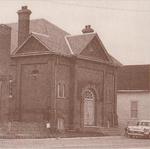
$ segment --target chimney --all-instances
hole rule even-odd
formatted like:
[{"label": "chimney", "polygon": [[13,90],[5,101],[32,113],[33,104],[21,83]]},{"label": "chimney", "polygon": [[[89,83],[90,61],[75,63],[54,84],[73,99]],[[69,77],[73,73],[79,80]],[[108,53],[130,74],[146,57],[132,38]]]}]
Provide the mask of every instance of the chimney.
[{"label": "chimney", "polygon": [[82,29],[82,33],[90,33],[95,31],[91,28],[91,25],[86,25],[84,29]]},{"label": "chimney", "polygon": [[30,14],[32,13],[28,8],[27,6],[22,6],[22,9],[18,11],[17,10],[18,16],[18,46],[19,46],[25,41],[29,34],[30,20]]}]

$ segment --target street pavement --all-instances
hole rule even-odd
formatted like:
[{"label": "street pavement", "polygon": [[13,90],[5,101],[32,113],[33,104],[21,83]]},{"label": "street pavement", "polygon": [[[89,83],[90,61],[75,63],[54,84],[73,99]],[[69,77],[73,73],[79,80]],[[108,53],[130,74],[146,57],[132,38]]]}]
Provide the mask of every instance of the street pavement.
[{"label": "street pavement", "polygon": [[0,139],[0,149],[150,149],[150,139],[130,139],[123,136],[113,136],[107,137],[109,136],[105,137],[92,137],[74,138],[58,138],[40,139]]}]

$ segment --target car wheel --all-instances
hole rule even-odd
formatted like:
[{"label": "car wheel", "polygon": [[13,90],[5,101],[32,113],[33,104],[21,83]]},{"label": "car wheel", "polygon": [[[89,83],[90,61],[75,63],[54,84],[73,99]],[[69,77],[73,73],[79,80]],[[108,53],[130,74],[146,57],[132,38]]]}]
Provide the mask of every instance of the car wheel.
[{"label": "car wheel", "polygon": [[149,135],[143,135],[145,136],[142,138],[147,139],[149,138]]},{"label": "car wheel", "polygon": [[132,138],[136,138],[137,137],[133,135]]},{"label": "car wheel", "polygon": [[129,134],[129,138],[132,138],[134,136],[130,135]]}]

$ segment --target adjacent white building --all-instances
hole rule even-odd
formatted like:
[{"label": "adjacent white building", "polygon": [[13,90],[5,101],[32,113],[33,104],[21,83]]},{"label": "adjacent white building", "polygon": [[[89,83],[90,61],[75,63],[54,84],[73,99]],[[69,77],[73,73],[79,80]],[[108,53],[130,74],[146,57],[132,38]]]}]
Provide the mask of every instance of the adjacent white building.
[{"label": "adjacent white building", "polygon": [[150,65],[129,65],[127,66],[123,66],[118,72],[118,85],[117,100],[117,104],[118,122],[120,127],[124,127],[127,125],[131,125],[135,123],[139,120],[144,120],[142,119],[150,120]]}]

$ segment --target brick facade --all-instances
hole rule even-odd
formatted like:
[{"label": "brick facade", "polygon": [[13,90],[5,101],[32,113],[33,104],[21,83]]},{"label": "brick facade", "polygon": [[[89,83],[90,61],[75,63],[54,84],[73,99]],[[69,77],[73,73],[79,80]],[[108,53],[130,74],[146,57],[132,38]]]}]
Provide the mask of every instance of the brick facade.
[{"label": "brick facade", "polygon": [[[116,71],[118,66],[107,52],[105,49],[96,33],[86,33],[76,38],[76,37],[70,35],[65,37],[66,32],[56,28],[58,35],[60,44],[57,43],[57,39],[53,39],[56,33],[46,35],[45,34],[31,33],[22,44],[20,44],[11,54],[3,54],[9,58],[11,57],[9,64],[9,71],[8,76],[12,76],[6,80],[6,86],[9,86],[5,92],[3,90],[3,97],[7,96],[7,98],[4,102],[1,97],[2,106],[0,110],[1,112],[1,120],[4,121],[35,122],[50,122],[52,128],[62,127],[64,129],[87,130],[98,129],[101,127],[112,127],[117,125],[116,100]],[[94,124],[87,127],[85,125],[85,114],[85,104],[90,108],[93,106],[95,108],[93,109],[89,109],[88,114],[93,114],[91,111],[93,110],[95,114],[89,118],[94,118]],[[86,102],[84,93],[87,89],[93,94],[93,98],[87,95],[86,94],[87,103]],[[73,44],[80,47],[73,48]],[[61,40],[60,36],[64,36],[63,40]],[[7,52],[10,48],[6,48]],[[49,24],[49,27],[53,26]]]},{"label": "brick facade", "polygon": [[[16,80],[17,96],[14,100],[15,100],[13,107],[16,106],[15,111],[10,111],[15,114],[12,119],[22,121],[45,121],[49,120],[53,122],[55,127],[57,122],[57,118],[61,118],[64,119],[64,123],[66,130],[72,127],[79,130],[84,128],[83,121],[84,120],[83,115],[84,100],[82,97],[82,93],[85,88],[93,89],[96,97],[95,111],[96,119],[96,127],[100,127],[107,126],[109,121],[111,126],[115,126],[115,120],[113,116],[116,116],[115,101],[115,91],[114,87],[115,69],[103,64],[98,64],[85,60],[77,60],[69,59],[64,57],[56,56],[37,56],[35,57],[31,57],[13,58],[14,61],[17,61],[16,67],[14,65],[13,68],[17,67],[17,72],[16,76],[19,76],[19,78],[13,78]],[[65,86],[65,97],[63,98],[57,96],[57,86],[59,82],[64,82]],[[34,69],[38,69],[39,73],[37,78],[32,78],[31,73]]]}]

